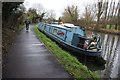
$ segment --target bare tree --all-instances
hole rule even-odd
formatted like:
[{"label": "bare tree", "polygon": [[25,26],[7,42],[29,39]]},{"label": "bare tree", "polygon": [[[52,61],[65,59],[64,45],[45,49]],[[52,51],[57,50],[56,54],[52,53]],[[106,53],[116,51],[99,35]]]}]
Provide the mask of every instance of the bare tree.
[{"label": "bare tree", "polygon": [[109,4],[108,0],[105,0],[105,13],[104,11],[105,18],[104,16],[105,21],[106,21],[108,10],[108,2]]},{"label": "bare tree", "polygon": [[[120,13],[119,10],[120,8],[119,7],[120,6],[120,2],[118,2],[116,8],[115,8],[115,12],[113,17],[114,17],[114,23],[116,24],[116,30],[119,22],[119,13]],[[118,17],[117,17],[118,16]],[[118,19],[118,20],[117,19]],[[117,22],[116,21],[117,21]]]},{"label": "bare tree", "polygon": [[106,28],[106,25],[111,25],[112,28],[113,26],[117,29],[118,28],[120,24],[120,19],[119,21],[120,17],[120,0],[118,2],[115,0],[111,0],[111,2],[108,1],[110,0],[98,0],[98,2],[91,5],[90,6],[92,7],[87,7],[86,5],[85,11],[83,16],[85,16],[80,19],[82,19],[84,23],[88,24],[90,20],[89,19],[93,20],[93,21],[95,24],[97,20],[97,23],[95,28],[93,29],[98,30],[101,28]]},{"label": "bare tree", "polygon": [[[116,30],[119,23],[119,17],[120,11],[119,13],[120,4],[120,0],[118,2],[114,0],[112,1],[111,1],[108,9],[109,11],[106,19],[108,23],[106,23],[110,25],[110,30],[113,26],[114,24],[115,26],[115,28]],[[117,16],[118,16],[118,17],[117,18]]]},{"label": "bare tree", "polygon": [[83,14],[83,19],[85,22],[86,26],[91,26],[92,20],[93,22],[94,14],[92,14],[92,10],[90,5],[87,5],[85,8],[85,12]]},{"label": "bare tree", "polygon": [[117,8],[118,6],[118,15],[117,13],[118,17],[118,21],[117,24],[119,31],[120,29],[120,0],[119,0],[118,4]]},{"label": "bare tree", "polygon": [[113,0],[113,4],[112,8],[111,12],[112,10],[111,15],[111,19],[112,19],[115,9],[115,0]]},{"label": "bare tree", "polygon": [[55,20],[56,15],[54,11],[55,10],[48,10],[45,15],[45,18],[47,21],[49,23]]},{"label": "bare tree", "polygon": [[34,3],[31,8],[36,9],[37,13],[40,15],[43,13],[47,12],[46,11],[42,5],[43,4],[38,3]]},{"label": "bare tree", "polygon": [[71,6],[67,6],[69,7],[65,8],[63,12],[62,21],[66,22],[70,22],[74,24],[77,24],[77,21],[79,16],[78,11],[78,7],[73,5]]},{"label": "bare tree", "polygon": [[111,29],[113,22],[113,14],[115,10],[115,0],[111,1],[111,2],[109,10],[109,14],[108,18],[110,26],[110,30]]},{"label": "bare tree", "polygon": [[95,30],[98,30],[100,28],[99,25],[101,16],[104,10],[103,7],[103,0],[100,0],[100,3],[98,0],[97,9],[98,7],[97,19],[97,27],[96,25]]},{"label": "bare tree", "polygon": [[45,18],[55,18],[56,16],[55,11],[53,10],[48,10],[46,13]]}]

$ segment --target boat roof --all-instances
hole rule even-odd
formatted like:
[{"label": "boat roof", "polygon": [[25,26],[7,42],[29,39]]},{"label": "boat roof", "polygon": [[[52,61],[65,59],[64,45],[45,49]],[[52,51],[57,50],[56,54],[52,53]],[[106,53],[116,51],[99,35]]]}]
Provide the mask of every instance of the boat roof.
[{"label": "boat roof", "polygon": [[52,26],[58,27],[66,29],[68,29],[68,28],[61,25],[53,24],[49,24]]},{"label": "boat roof", "polygon": [[67,23],[63,23],[65,24],[60,24],[66,27],[71,28],[78,27],[73,24]]},{"label": "boat roof", "polygon": [[76,26],[73,24],[67,23],[63,23],[65,24],[59,24],[61,25],[55,24],[49,24],[49,25],[61,28],[68,29],[74,28],[78,28],[78,26]]}]

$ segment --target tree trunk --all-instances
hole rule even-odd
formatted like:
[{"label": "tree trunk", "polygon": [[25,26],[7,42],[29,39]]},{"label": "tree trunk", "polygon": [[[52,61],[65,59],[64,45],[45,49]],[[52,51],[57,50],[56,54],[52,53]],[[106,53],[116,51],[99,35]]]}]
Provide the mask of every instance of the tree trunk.
[{"label": "tree trunk", "polygon": [[99,24],[100,22],[100,18],[103,12],[102,7],[102,3],[103,3],[102,0],[101,1],[101,2],[98,2],[98,9],[97,20],[97,24],[95,28],[95,30],[99,30],[100,28]]},{"label": "tree trunk", "polygon": [[106,29],[107,23],[107,19],[108,7],[108,1],[105,0],[105,12],[104,16],[105,14],[104,21],[104,25]]}]

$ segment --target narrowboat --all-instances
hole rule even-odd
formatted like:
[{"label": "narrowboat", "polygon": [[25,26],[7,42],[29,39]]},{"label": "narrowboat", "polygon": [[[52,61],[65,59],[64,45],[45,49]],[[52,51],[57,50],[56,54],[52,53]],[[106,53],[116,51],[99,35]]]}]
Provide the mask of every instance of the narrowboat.
[{"label": "narrowboat", "polygon": [[94,42],[94,38],[88,38],[86,37],[86,33],[85,29],[81,28],[80,26],[76,26],[72,24],[68,23],[60,24],[50,24],[42,22],[41,21],[38,25],[38,29],[45,34],[60,44],[65,47],[71,50],[80,54],[83,54],[91,56],[100,56],[101,52],[101,47],[99,43],[100,43],[100,39],[99,37],[99,41],[97,37],[96,40],[97,38],[95,46],[94,45],[90,46],[92,42],[93,43]]}]

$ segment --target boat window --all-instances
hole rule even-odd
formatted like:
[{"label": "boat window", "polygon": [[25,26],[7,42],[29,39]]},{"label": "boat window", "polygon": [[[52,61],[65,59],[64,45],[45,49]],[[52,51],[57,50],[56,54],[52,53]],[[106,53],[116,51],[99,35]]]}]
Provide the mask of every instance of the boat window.
[{"label": "boat window", "polygon": [[57,29],[54,29],[53,33],[56,34],[57,34]]},{"label": "boat window", "polygon": [[79,42],[77,46],[81,48],[84,48],[85,38],[81,37],[79,37]]},{"label": "boat window", "polygon": [[49,28],[49,33],[51,29],[51,25]]}]

